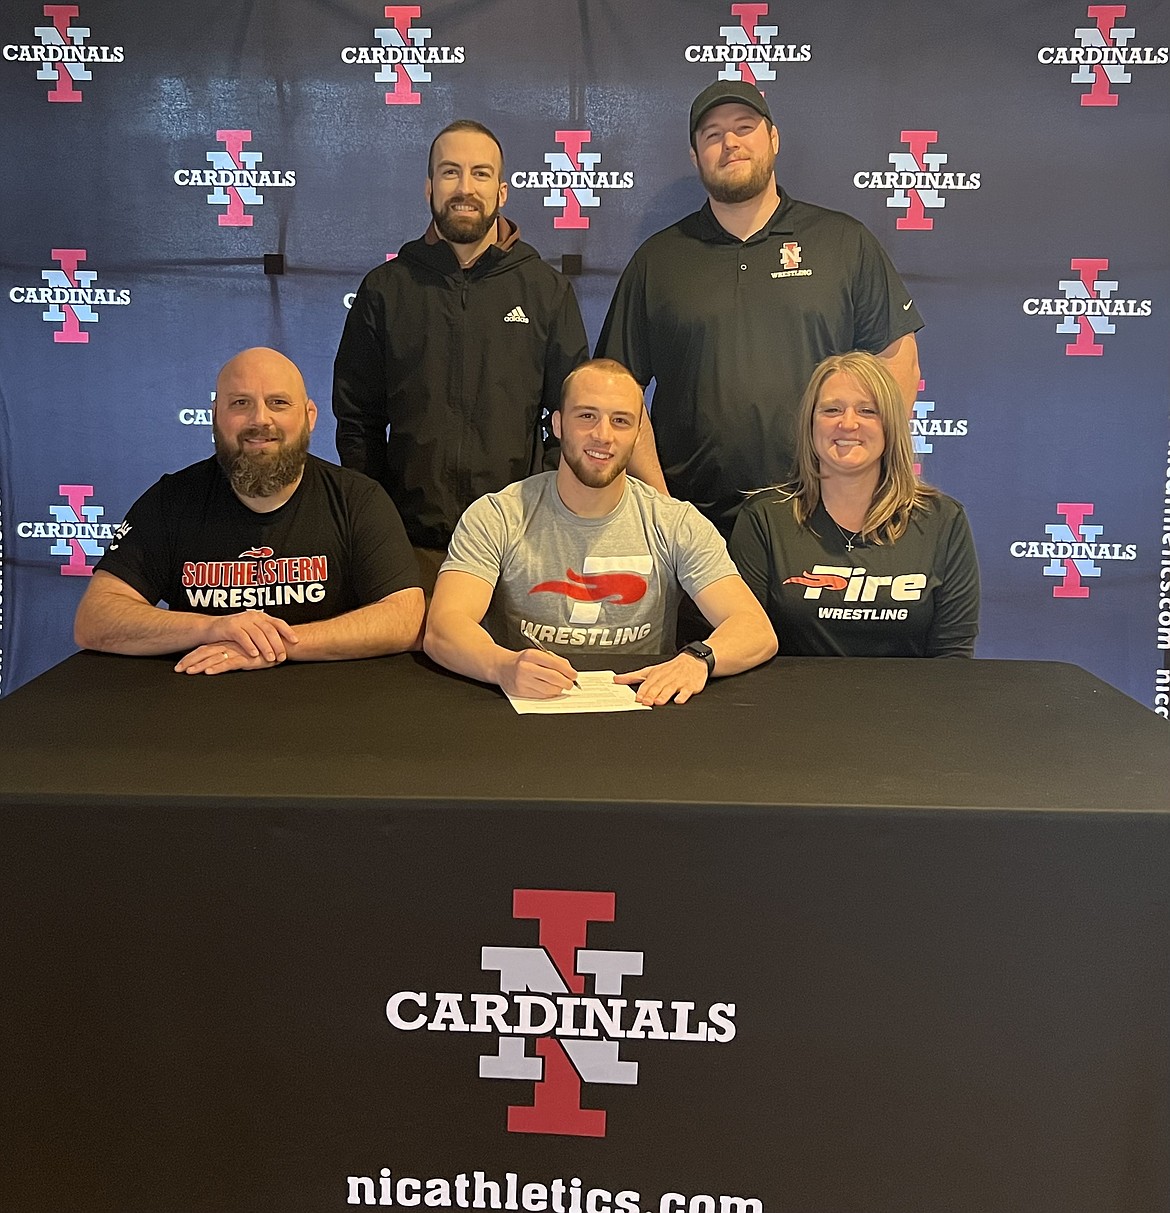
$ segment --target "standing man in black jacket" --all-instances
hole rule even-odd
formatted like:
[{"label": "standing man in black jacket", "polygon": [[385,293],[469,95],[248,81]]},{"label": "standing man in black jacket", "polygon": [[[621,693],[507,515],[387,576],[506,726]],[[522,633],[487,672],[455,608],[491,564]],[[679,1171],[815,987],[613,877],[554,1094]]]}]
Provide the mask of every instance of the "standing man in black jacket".
[{"label": "standing man in black jacket", "polygon": [[500,213],[507,196],[501,144],[486,126],[462,118],[443,129],[431,145],[425,191],[433,219],[424,235],[403,245],[397,258],[373,269],[363,280],[347,319],[334,366],[333,404],[340,461],[382,482],[397,506],[422,569],[424,587],[429,594],[455,524],[471,501],[542,469],[544,449],[543,411],[556,407],[563,378],[588,356],[586,334],[570,283],[542,261],[535,249],[519,240],[519,228]]}]

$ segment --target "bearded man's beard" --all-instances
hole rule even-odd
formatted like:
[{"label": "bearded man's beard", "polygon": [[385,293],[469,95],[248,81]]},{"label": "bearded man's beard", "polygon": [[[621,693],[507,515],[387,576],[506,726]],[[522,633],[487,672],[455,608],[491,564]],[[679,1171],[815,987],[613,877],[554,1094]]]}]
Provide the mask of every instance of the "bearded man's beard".
[{"label": "bearded man's beard", "polygon": [[495,226],[499,211],[498,204],[489,214],[482,209],[476,214],[455,214],[451,209],[453,205],[470,203],[482,207],[482,203],[474,196],[458,196],[448,199],[440,211],[432,205],[432,212],[437,229],[444,240],[457,244],[476,244]]},{"label": "bearded man's beard", "polygon": [[[213,433],[217,460],[227,475],[235,492],[242,497],[261,498],[272,496],[296,481],[301,474],[306,462],[310,439],[310,429],[307,421],[297,436],[288,441],[275,427],[252,426],[240,431],[233,445],[213,422]],[[274,438],[280,441],[275,451],[249,451],[243,445],[246,440],[256,438]]]}]

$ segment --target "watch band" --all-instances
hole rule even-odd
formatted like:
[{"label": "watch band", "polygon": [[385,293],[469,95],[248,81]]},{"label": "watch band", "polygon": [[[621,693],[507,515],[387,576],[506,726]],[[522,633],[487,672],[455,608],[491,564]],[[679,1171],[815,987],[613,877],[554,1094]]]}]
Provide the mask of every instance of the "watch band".
[{"label": "watch band", "polygon": [[715,665],[715,655],[712,649],[706,644],[696,640],[684,646],[678,652],[685,653],[702,661],[706,665],[709,677],[713,676]]}]

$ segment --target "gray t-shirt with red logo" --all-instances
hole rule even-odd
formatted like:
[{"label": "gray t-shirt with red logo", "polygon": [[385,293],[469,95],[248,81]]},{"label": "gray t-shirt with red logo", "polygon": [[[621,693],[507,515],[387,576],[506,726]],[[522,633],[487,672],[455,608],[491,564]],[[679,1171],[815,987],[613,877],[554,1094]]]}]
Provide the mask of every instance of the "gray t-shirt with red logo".
[{"label": "gray t-shirt with red logo", "polygon": [[456,527],[442,571],[461,571],[477,576],[495,588],[483,625],[498,644],[516,651],[532,645],[532,636],[549,649],[567,656],[579,653],[663,654],[675,652],[677,609],[683,592],[693,597],[713,582],[738,573],[717,530],[692,505],[665,496],[640,481],[629,477],[620,503],[609,515],[599,518],[581,518],[564,507],[556,488],[556,472],[547,472],[513,484],[502,491],[481,497],[469,507]]}]

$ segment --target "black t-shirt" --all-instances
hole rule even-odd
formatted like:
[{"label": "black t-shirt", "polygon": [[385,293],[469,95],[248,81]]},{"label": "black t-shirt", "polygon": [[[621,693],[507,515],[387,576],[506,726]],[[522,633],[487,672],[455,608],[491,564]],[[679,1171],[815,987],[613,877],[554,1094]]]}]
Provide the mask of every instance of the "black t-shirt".
[{"label": "black t-shirt", "polygon": [[382,488],[368,477],[309,456],[301,483],[287,503],[270,513],[253,512],[237,498],[214,457],[164,476],[133,505],[97,567],[120,578],[152,603],[164,602],[172,609],[216,615],[257,608],[295,625],[331,618],[419,584],[417,564],[396,509]]},{"label": "black t-shirt", "polygon": [[624,363],[643,385],[655,380],[652,414],[659,456],[671,494],[692,502],[727,535],[746,492],[782,482],[791,476],[795,419],[801,397],[815,366],[829,355],[860,349],[876,354],[923,323],[895,269],[871,232],[850,216],[796,200],[786,194],[766,226],[744,242],[731,235],[716,221],[709,204],[643,243],[620,278],[596,351]]},{"label": "black t-shirt", "polygon": [[820,503],[805,527],[797,527],[791,501],[781,491],[771,490],[754,496],[738,515],[730,545],[732,558],[771,620],[783,655],[822,656],[973,656],[979,613],[979,575],[973,539],[961,504],[941,493],[924,508],[914,511],[905,533],[895,544],[878,545],[854,540],[851,552],[836,524]]}]

